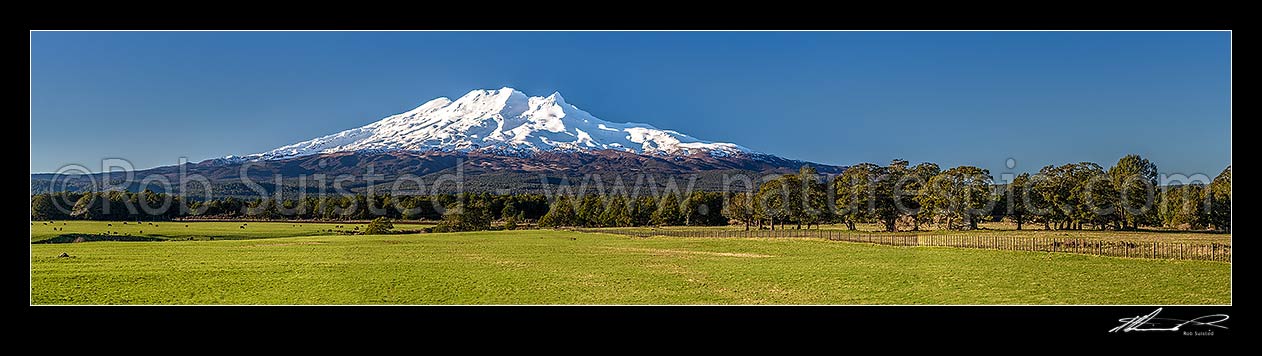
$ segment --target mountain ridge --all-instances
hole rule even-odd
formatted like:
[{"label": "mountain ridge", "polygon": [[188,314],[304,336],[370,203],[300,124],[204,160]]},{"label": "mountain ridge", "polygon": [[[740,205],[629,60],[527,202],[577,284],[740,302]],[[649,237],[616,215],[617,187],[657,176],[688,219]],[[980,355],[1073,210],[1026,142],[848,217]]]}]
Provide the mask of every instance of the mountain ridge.
[{"label": "mountain ridge", "polygon": [[[360,194],[371,186],[400,194],[478,192],[554,192],[562,185],[578,186],[583,181],[598,180],[615,186],[618,180],[627,185],[643,184],[650,189],[668,187],[672,183],[681,187],[691,184],[698,191],[742,191],[749,188],[743,182],[758,183],[766,176],[793,173],[803,165],[812,165],[821,175],[839,174],[844,168],[770,156],[754,159],[744,156],[714,156],[699,154],[672,157],[648,155],[612,150],[566,151],[546,151],[527,156],[507,156],[484,152],[400,151],[374,153],[340,152],[258,161],[206,161],[161,167],[131,172],[133,177],[127,182],[127,172],[98,173],[79,175],[31,174],[31,194],[58,191],[81,191],[100,190],[105,185],[136,191],[148,189],[158,192],[204,194],[204,187],[196,181],[204,178],[214,196],[257,197],[260,190],[268,194],[305,192],[311,194],[334,194],[340,189]],[[433,185],[420,190],[408,187],[417,181]],[[147,179],[151,182],[172,182],[169,186],[139,184]],[[438,181],[451,183],[459,179],[460,185],[446,184],[438,187]],[[186,187],[178,185],[181,181],[194,182]],[[376,176],[375,183],[367,181],[368,176]],[[394,190],[396,183],[407,189]]]}]

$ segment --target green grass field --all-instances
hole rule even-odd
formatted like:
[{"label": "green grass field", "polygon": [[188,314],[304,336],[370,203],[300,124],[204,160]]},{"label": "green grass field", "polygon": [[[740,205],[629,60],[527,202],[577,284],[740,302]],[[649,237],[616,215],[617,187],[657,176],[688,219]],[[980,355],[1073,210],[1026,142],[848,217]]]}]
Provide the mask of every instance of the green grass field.
[{"label": "green grass field", "polygon": [[[734,239],[644,238],[541,230],[442,234],[281,237],[308,234],[325,226],[248,225],[251,232],[234,234],[240,223],[191,223],[185,235],[162,231],[175,238],[219,233],[223,236],[277,238],[242,240],[31,244],[31,296],[33,304],[1163,304],[1231,304],[1230,264],[1219,262],[1147,260],[1066,254],[929,247],[896,247],[806,239]],[[184,223],[159,223],[159,228],[178,230]],[[32,227],[34,241],[41,224]],[[63,251],[74,257],[57,258]]]}]

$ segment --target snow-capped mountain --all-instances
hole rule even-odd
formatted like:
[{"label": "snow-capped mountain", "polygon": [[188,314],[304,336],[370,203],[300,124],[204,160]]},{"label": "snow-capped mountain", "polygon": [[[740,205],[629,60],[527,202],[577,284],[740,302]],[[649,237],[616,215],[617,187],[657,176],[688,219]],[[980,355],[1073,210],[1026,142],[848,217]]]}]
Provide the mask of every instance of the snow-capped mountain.
[{"label": "snow-capped mountain", "polygon": [[[365,126],[247,156],[230,156],[181,165],[158,167],[134,172],[137,177],[160,175],[177,182],[193,174],[208,179],[212,193],[249,198],[261,186],[270,193],[348,190],[355,192],[366,191],[371,183],[393,188],[398,182],[429,182],[434,184],[414,194],[473,192],[550,192],[561,185],[583,185],[589,178],[615,185],[622,183],[669,189],[678,178],[697,190],[723,191],[747,189],[730,185],[744,177],[757,181],[761,176],[793,173],[806,164],[823,174],[839,174],[844,167],[805,162],[752,151],[739,145],[701,140],[688,135],[643,124],[607,122],[567,103],[557,92],[546,97],[530,97],[510,87],[497,90],[475,90],[453,101],[446,98],[434,99],[410,111],[391,116]],[[92,189],[96,181],[105,181],[104,173],[72,177],[58,189]],[[32,192],[44,192],[61,183],[53,175],[31,175]],[[326,181],[315,176],[355,177],[372,173],[374,180]],[[252,187],[244,183],[243,178],[278,184]],[[461,184],[438,184],[451,181],[453,172]]]},{"label": "snow-capped mountain", "polygon": [[273,160],[336,152],[435,151],[485,152],[507,154],[528,154],[544,151],[570,151],[613,150],[652,155],[681,156],[701,153],[716,156],[754,154],[752,150],[730,143],[704,141],[672,130],[659,129],[647,124],[609,122],[598,118],[569,103],[558,92],[545,97],[531,97],[513,88],[505,87],[497,90],[474,90],[454,101],[444,97],[431,100],[416,108],[361,127],[285,146],[266,152],[239,157],[228,156],[227,160]]}]

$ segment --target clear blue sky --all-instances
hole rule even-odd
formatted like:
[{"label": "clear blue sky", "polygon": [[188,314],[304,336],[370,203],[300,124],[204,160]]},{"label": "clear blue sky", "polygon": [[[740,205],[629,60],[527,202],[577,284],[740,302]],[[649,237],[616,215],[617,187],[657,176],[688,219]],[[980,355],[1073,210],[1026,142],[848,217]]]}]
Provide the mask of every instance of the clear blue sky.
[{"label": "clear blue sky", "polygon": [[73,162],[98,170],[102,158],[126,158],[140,168],[175,164],[181,155],[194,161],[233,154],[248,154],[370,123],[440,96],[457,97],[473,89],[511,86],[534,96],[560,91],[570,102],[606,120],[644,122],[709,140],[730,142],[789,158],[842,165],[864,162],[886,163],[893,158],[936,162],[943,166],[978,165],[998,175],[1009,157],[1016,159],[1016,171],[1036,171],[1044,165],[1091,160],[1107,167],[1127,153],[1138,153],[1156,162],[1162,172],[1216,174],[1230,163],[1230,32],[404,32],[36,32],[31,34],[31,172],[50,172]]}]

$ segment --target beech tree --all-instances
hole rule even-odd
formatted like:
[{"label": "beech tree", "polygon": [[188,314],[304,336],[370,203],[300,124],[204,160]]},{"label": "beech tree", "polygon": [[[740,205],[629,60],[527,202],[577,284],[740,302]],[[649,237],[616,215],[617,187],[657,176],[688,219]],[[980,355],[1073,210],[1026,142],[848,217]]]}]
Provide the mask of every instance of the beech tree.
[{"label": "beech tree", "polygon": [[1156,165],[1138,155],[1132,154],[1122,158],[1112,167],[1107,172],[1114,190],[1118,193],[1117,229],[1136,229],[1141,224],[1152,223],[1156,215],[1154,207],[1158,171]]},{"label": "beech tree", "polygon": [[798,174],[785,179],[793,179],[794,184],[791,191],[793,199],[791,212],[794,216],[790,217],[797,222],[799,229],[804,223],[809,229],[811,225],[817,225],[821,222],[831,218],[831,213],[828,206],[827,185],[819,181],[817,169],[807,165],[800,168]]},{"label": "beech tree", "polygon": [[1228,166],[1213,180],[1209,187],[1209,195],[1211,202],[1210,208],[1207,215],[1209,225],[1213,226],[1216,230],[1230,232],[1231,230],[1231,167]]},{"label": "beech tree", "polygon": [[901,202],[908,210],[908,214],[912,217],[913,225],[913,231],[920,231],[920,224],[931,220],[932,211],[924,208],[917,197],[929,180],[941,173],[941,169],[937,164],[929,162],[925,162],[912,167],[910,173],[903,178],[904,182],[901,186],[901,193],[902,197]]},{"label": "beech tree", "polygon": [[738,192],[731,195],[725,202],[723,210],[723,215],[728,218],[743,223],[746,231],[750,230],[750,226],[757,216],[753,204],[753,193],[749,192]]},{"label": "beech tree", "polygon": [[917,198],[921,206],[925,206],[933,212],[937,219],[943,221],[947,229],[958,229],[963,228],[976,229],[978,220],[987,213],[992,180],[987,170],[970,166],[961,166],[950,169],[935,176],[926,183]]},{"label": "beech tree", "polygon": [[834,178],[833,183],[836,199],[836,205],[835,216],[845,224],[848,230],[856,230],[856,222],[870,218],[869,209],[872,203],[870,188],[880,167],[870,163],[862,163],[848,168],[841,174]]},{"label": "beech tree", "polygon": [[436,232],[447,232],[478,231],[489,230],[491,226],[492,218],[491,210],[485,200],[472,200],[470,201],[458,201],[444,211],[443,219],[432,229]]},{"label": "beech tree", "polygon": [[872,214],[883,226],[886,231],[897,232],[897,221],[906,214],[904,201],[909,193],[904,192],[901,185],[905,182],[904,177],[911,173],[908,168],[909,161],[897,159],[892,161],[890,165],[879,170],[875,180],[871,186],[872,202],[871,206]]},{"label": "beech tree", "polygon": [[727,221],[722,214],[723,206],[723,194],[715,192],[692,192],[684,202],[684,209],[683,213],[685,220],[685,225],[692,226],[711,226],[726,225]]},{"label": "beech tree", "polygon": [[53,198],[47,195],[37,195],[31,198],[31,220],[54,220],[54,216],[56,215],[56,208],[52,200]]},{"label": "beech tree", "polygon": [[1116,206],[1117,195],[1115,191],[1109,192],[1112,186],[1107,175],[1099,165],[1091,162],[1082,162],[1074,164],[1067,164],[1060,166],[1045,166],[1032,180],[1043,206],[1039,212],[1057,229],[1081,229],[1084,223],[1101,224],[1116,216],[1116,209],[1109,209]]},{"label": "beech tree", "polygon": [[1027,218],[1028,207],[1034,202],[1030,202],[1030,174],[1025,173],[1016,176],[1006,189],[1006,215],[1016,223],[1016,229],[1021,230]]},{"label": "beech tree", "polygon": [[1164,226],[1179,229],[1204,229],[1208,224],[1209,216],[1207,207],[1211,205],[1207,195],[1207,187],[1201,184],[1185,184],[1181,185],[1171,185],[1163,187],[1158,212]]},{"label": "beech tree", "polygon": [[771,230],[775,230],[777,223],[784,224],[790,214],[789,207],[789,202],[791,199],[789,189],[791,189],[786,183],[782,176],[768,181],[761,185],[756,196],[755,210],[759,220],[765,220],[769,222]]}]

